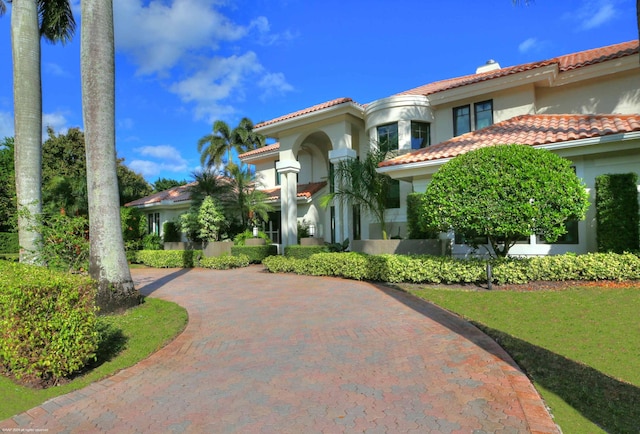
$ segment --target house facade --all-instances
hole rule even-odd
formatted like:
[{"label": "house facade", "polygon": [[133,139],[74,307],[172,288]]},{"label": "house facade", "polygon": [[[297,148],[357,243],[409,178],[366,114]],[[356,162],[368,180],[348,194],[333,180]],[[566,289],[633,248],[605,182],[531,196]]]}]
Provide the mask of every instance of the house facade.
[{"label": "house facade", "polygon": [[[571,160],[579,177],[585,181],[593,204],[595,176],[606,173],[640,172],[640,66],[637,40],[516,66],[504,67],[493,61],[479,67],[474,74],[431,83],[365,104],[360,104],[349,98],[339,98],[258,124],[254,130],[278,142],[241,155],[242,162],[255,166],[256,173],[279,209],[269,227],[283,246],[297,244],[297,228],[300,223],[313,226],[316,236],[328,242],[381,238],[381,226],[354,207],[338,203],[326,208],[321,208],[319,199],[332,189],[332,166],[345,159],[363,158],[372,147],[382,146],[390,150],[397,150],[398,157],[382,162],[378,171],[396,180],[395,188],[387,199],[387,230],[390,236],[405,238],[407,232],[406,197],[411,192],[424,192],[432,176],[441,165],[460,154],[479,147],[510,143],[519,143],[548,149]],[[591,205],[586,220],[568,225],[569,233],[557,243],[547,244],[533,236],[515,246],[509,253],[525,255],[596,251],[595,210]],[[467,246],[454,242],[453,251],[457,256],[469,253]]]}]

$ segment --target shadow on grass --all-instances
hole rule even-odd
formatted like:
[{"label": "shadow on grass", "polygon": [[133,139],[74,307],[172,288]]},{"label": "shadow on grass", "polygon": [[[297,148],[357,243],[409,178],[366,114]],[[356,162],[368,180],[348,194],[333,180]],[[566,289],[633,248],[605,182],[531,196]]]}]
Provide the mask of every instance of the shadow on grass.
[{"label": "shadow on grass", "polygon": [[514,359],[523,370],[537,383],[556,394],[577,411],[607,432],[616,433],[640,433],[640,388],[608,376],[597,370],[502,332],[480,324],[473,323],[502,346]]},{"label": "shadow on grass", "polygon": [[98,325],[98,332],[100,337],[100,341],[96,353],[96,359],[89,368],[94,369],[105,363],[110,361],[116,357],[125,349],[128,339],[123,333],[122,330],[110,324],[99,322]]}]

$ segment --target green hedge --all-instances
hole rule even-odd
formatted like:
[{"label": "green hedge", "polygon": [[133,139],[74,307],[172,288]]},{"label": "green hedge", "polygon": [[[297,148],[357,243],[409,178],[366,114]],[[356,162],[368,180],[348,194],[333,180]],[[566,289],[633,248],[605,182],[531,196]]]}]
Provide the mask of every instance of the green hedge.
[{"label": "green hedge", "polygon": [[426,231],[421,227],[420,214],[421,210],[424,205],[423,201],[425,197],[425,193],[412,193],[407,195],[407,234],[409,239],[432,239],[437,237],[437,233],[433,231]]},{"label": "green hedge", "polygon": [[[286,272],[309,275],[336,276],[353,279],[400,283],[486,283],[486,271],[487,261],[479,259],[458,259],[446,257],[389,255],[369,255],[352,252],[346,253],[320,253],[308,258],[274,256],[264,259],[263,264],[270,272]],[[493,282],[499,284],[514,284],[535,281],[574,280],[640,280],[640,259],[634,254],[596,253],[576,256],[572,254],[527,258],[492,259]]]},{"label": "green hedge", "polygon": [[0,253],[19,253],[19,244],[18,233],[0,232]]},{"label": "green hedge", "polygon": [[231,254],[235,256],[241,255],[245,255],[249,258],[250,262],[254,264],[261,263],[263,260],[265,258],[272,255],[277,255],[277,246],[273,244],[267,245],[261,245],[251,246],[243,245],[231,246]]},{"label": "green hedge", "polygon": [[216,257],[205,257],[201,258],[199,262],[199,266],[206,268],[212,269],[223,270],[234,268],[247,267],[250,263],[250,257],[244,254],[240,254],[238,255],[224,255]]},{"label": "green hedge", "polygon": [[19,378],[54,381],[78,371],[89,361],[94,358],[98,345],[97,323],[95,301],[97,287],[96,283],[87,277],[51,271],[45,268],[0,261],[0,365]]},{"label": "green hedge", "polygon": [[322,253],[329,252],[329,247],[325,245],[319,246],[313,245],[307,246],[295,245],[285,246],[284,252],[284,256],[288,257],[299,258],[308,258],[313,255],[318,253]]},{"label": "green hedge", "polygon": [[202,256],[202,250],[141,250],[135,252],[135,256],[132,260],[132,262],[143,264],[150,267],[159,268],[190,268],[194,267]]},{"label": "green hedge", "polygon": [[639,211],[637,186],[638,178],[634,172],[626,174],[607,174],[596,177],[596,200],[595,198],[597,228],[596,232],[597,238],[598,251],[622,253],[626,251],[637,251],[639,246]]}]

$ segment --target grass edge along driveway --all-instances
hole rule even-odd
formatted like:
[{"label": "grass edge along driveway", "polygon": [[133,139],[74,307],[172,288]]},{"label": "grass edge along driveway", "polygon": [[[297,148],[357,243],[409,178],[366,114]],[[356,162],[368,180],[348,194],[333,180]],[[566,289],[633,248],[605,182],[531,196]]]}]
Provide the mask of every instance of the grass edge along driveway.
[{"label": "grass edge along driveway", "polygon": [[420,285],[397,285],[402,289],[455,313],[472,322],[499,343],[528,375],[551,410],[557,424],[567,433],[640,432],[640,322],[637,317],[640,310],[640,287],[603,282],[597,285],[579,286],[552,290],[522,291],[497,291],[450,289]]}]

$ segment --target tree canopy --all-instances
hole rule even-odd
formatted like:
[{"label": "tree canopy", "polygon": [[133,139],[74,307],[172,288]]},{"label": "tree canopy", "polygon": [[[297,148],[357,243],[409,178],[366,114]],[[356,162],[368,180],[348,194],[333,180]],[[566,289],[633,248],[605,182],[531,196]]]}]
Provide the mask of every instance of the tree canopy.
[{"label": "tree canopy", "polygon": [[493,254],[504,257],[518,239],[535,234],[543,237],[550,243],[566,232],[565,223],[569,220],[582,220],[589,205],[588,196],[584,185],[574,172],[570,162],[546,150],[515,144],[483,148],[458,156],[442,166],[426,189],[420,214],[423,228],[444,231],[452,230],[472,241],[485,236]]}]

